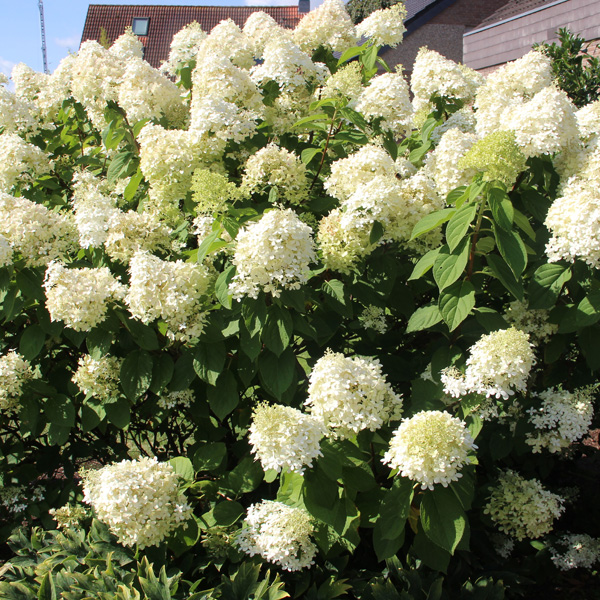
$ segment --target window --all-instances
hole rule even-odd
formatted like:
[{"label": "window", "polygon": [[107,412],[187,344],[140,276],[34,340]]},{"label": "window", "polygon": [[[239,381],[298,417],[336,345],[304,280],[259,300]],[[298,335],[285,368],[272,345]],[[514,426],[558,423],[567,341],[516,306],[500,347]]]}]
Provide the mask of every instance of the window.
[{"label": "window", "polygon": [[149,18],[133,18],[132,25],[132,29],[133,33],[139,36],[147,36],[148,34],[149,22]]}]

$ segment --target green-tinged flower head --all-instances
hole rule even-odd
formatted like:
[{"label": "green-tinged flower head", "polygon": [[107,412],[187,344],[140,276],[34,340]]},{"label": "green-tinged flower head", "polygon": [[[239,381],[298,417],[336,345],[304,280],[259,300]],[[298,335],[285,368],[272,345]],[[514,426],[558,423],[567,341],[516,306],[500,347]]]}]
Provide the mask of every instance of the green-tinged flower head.
[{"label": "green-tinged flower head", "polygon": [[526,158],[516,144],[514,131],[497,131],[476,142],[471,148],[459,161],[458,166],[462,169],[472,168],[483,173],[483,180],[488,181],[500,181],[511,187],[518,175],[526,166]]},{"label": "green-tinged flower head", "polygon": [[470,462],[468,454],[477,447],[464,422],[446,412],[440,411],[422,411],[408,419],[404,419],[392,438],[389,450],[384,456],[383,462],[392,468],[398,469],[401,475],[421,484],[421,489],[433,489],[434,484],[441,483],[445,488],[450,483],[459,479],[462,475],[459,471]]},{"label": "green-tinged flower head", "polygon": [[564,500],[559,496],[546,490],[537,479],[527,480],[512,470],[508,470],[501,474],[498,480],[498,484],[493,490],[489,500],[485,507],[484,512],[488,514],[499,530],[519,540],[539,538],[552,530],[554,520],[559,517],[564,510]]},{"label": "green-tinged flower head", "polygon": [[193,174],[191,186],[194,201],[197,205],[196,209],[198,213],[210,214],[223,212],[226,208],[228,203],[236,200],[239,196],[236,185],[228,180],[225,176],[206,169],[197,169]]}]

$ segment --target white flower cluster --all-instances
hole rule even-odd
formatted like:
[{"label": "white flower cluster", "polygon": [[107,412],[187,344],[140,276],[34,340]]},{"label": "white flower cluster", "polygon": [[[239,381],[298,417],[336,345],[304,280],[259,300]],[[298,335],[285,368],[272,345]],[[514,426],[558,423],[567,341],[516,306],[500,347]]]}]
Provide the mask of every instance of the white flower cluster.
[{"label": "white flower cluster", "polygon": [[514,131],[517,144],[527,157],[543,154],[554,154],[570,144],[578,142],[579,134],[574,107],[565,93],[553,84],[551,59],[540,51],[532,51],[520,59],[505,65],[489,75],[478,91],[476,100],[477,112],[477,133],[482,137],[495,131],[510,130]]},{"label": "white flower cluster", "polygon": [[4,236],[0,234],[0,268],[7,266],[13,263],[13,249],[10,243]]},{"label": "white flower cluster", "polygon": [[136,34],[134,34],[131,27],[128,27],[122,35],[115,40],[109,49],[109,52],[115,56],[125,60],[134,58],[141,59],[143,58],[144,50],[143,44]]},{"label": "white flower cluster", "polygon": [[62,321],[69,327],[77,331],[89,331],[104,320],[110,302],[122,300],[125,295],[126,288],[114,278],[107,267],[95,268],[68,268],[58,262],[51,262],[48,266],[45,277],[44,285],[46,297],[46,305],[52,321]]},{"label": "white flower cluster", "polygon": [[469,350],[469,357],[467,361],[467,368],[464,375],[459,375],[455,369],[442,371],[441,379],[444,384],[444,392],[456,397],[471,393],[482,394],[486,396],[507,399],[517,391],[525,392],[529,372],[536,361],[528,335],[512,327],[505,330],[499,330],[483,336]]},{"label": "white flower cluster", "polygon": [[377,359],[356,356],[347,358],[342,354],[328,351],[314,366],[309,377],[308,397],[305,403],[312,414],[320,419],[329,430],[328,435],[341,438],[350,437],[365,429],[374,431],[391,420],[399,420],[402,410],[402,397],[395,393],[383,375],[381,365]]},{"label": "white flower cluster", "polygon": [[414,103],[416,111],[429,104],[430,98],[434,95],[462,100],[465,104],[474,101],[476,91],[484,81],[484,77],[472,69],[445,58],[435,51],[423,47],[419,51],[415,60],[411,80],[411,89],[415,97]]},{"label": "white flower cluster", "polygon": [[120,392],[119,386],[120,382],[120,371],[123,360],[114,356],[105,356],[96,360],[89,355],[85,355],[79,358],[77,371],[73,375],[72,380],[85,395],[96,399],[103,403],[110,403],[118,399]]},{"label": "white flower cluster", "polygon": [[235,542],[239,549],[250,556],[259,555],[264,559],[288,571],[296,571],[309,567],[313,564],[317,549],[311,539],[314,529],[310,515],[304,509],[291,507],[279,502],[265,500],[258,504],[251,505],[248,509],[244,525],[237,537]]},{"label": "white flower cluster", "polygon": [[256,298],[261,290],[277,297],[282,289],[298,289],[307,279],[310,263],[316,260],[311,228],[302,222],[291,209],[276,209],[264,213],[259,220],[241,229],[236,239],[235,253],[232,261],[236,268],[236,274],[229,286],[229,290],[237,300],[246,296]]},{"label": "white flower cluster", "polygon": [[359,24],[356,26],[356,32],[359,37],[366,37],[371,39],[374,44],[381,46],[385,45],[395,47],[402,42],[403,36],[406,31],[404,24],[407,13],[404,3],[400,2],[388,8],[376,10]]},{"label": "white flower cluster", "polygon": [[379,176],[395,177],[396,171],[395,163],[387,152],[380,146],[370,144],[364,146],[346,158],[335,160],[331,166],[331,172],[323,184],[329,194],[341,201],[347,200],[357,189],[361,185],[369,182]]},{"label": "white flower cluster", "polygon": [[586,105],[578,110],[575,114],[580,134],[580,139],[584,142],[588,142],[600,134],[600,100],[596,100],[596,101]]},{"label": "white flower cluster", "polygon": [[357,40],[354,26],[350,17],[346,11],[342,0],[327,0],[321,5],[304,16],[293,32],[294,41],[306,52],[311,52],[321,45],[328,47],[333,51],[342,52],[355,45]]},{"label": "white flower cluster", "polygon": [[32,114],[34,108],[30,103],[7,90],[4,84],[0,83],[0,129],[4,128],[4,133],[13,133],[17,131],[30,131],[36,129],[37,124]]},{"label": "white flower cluster", "polygon": [[201,44],[207,35],[196,21],[186,25],[177,33],[172,38],[168,60],[161,65],[161,70],[174,77],[177,71],[183,67],[188,65],[195,60]]},{"label": "white flower cluster", "polygon": [[86,470],[82,473],[84,497],[83,502],[91,504],[98,519],[106,524],[123,546],[137,546],[141,549],[146,547],[159,545],[167,536],[191,516],[192,510],[179,490],[177,474],[169,463],[158,462],[156,458],[142,457],[136,460],[124,460],[93,471]]},{"label": "white flower cluster", "polygon": [[10,415],[17,411],[24,384],[33,379],[35,374],[29,362],[18,353],[11,349],[8,353],[0,357],[0,408],[5,414]]},{"label": "white flower cluster", "polygon": [[342,67],[335,73],[328,78],[322,88],[319,89],[318,94],[322,99],[329,98],[345,98],[347,101],[347,106],[351,108],[355,107],[359,97],[363,91],[361,65],[355,61],[347,64]]},{"label": "white flower cluster", "polygon": [[126,111],[128,120],[133,124],[144,119],[165,119],[173,126],[185,126],[188,118],[188,111],[186,103],[181,96],[179,88],[167,77],[154,68],[146,61],[141,58],[134,57],[127,60],[119,83],[118,100],[119,105]]},{"label": "white flower cluster", "polygon": [[463,133],[459,128],[451,128],[442,135],[439,143],[433,152],[427,155],[425,168],[435,183],[439,194],[444,197],[452,190],[463,185],[469,185],[477,171],[471,167],[463,168],[459,167],[459,160],[473,145],[477,140],[477,136],[470,133]]},{"label": "white flower cluster", "polygon": [[28,506],[44,500],[44,491],[39,485],[32,489],[28,489],[25,485],[19,485],[17,486],[3,486],[0,490],[0,505],[10,513],[17,514],[26,510]]},{"label": "white flower cluster", "polygon": [[564,571],[576,568],[582,568],[591,569],[596,562],[600,559],[600,540],[593,538],[587,534],[576,534],[568,533],[561,536],[556,543],[551,549],[551,559],[556,567]]},{"label": "white flower cluster", "polygon": [[108,255],[114,260],[127,264],[135,253],[141,251],[169,250],[171,246],[170,234],[171,229],[152,214],[133,211],[123,212],[117,209],[109,216],[107,226],[107,234],[105,242],[105,248]]},{"label": "white flower cluster", "polygon": [[292,204],[300,204],[306,200],[308,195],[308,180],[306,174],[306,167],[294,153],[288,151],[284,148],[279,148],[275,143],[270,143],[249,158],[246,163],[242,180],[242,188],[247,194],[260,193],[270,188],[276,188],[278,192],[278,200]]},{"label": "white flower cluster", "polygon": [[389,326],[387,326],[385,310],[375,305],[368,305],[363,311],[359,317],[362,326],[366,329],[371,329],[381,334],[385,334]]},{"label": "white flower cluster", "polygon": [[262,58],[266,45],[275,38],[284,37],[291,40],[291,31],[283,28],[278,24],[272,16],[262,11],[256,11],[251,13],[245,22],[242,30],[245,37],[252,48],[255,58]]},{"label": "white flower cluster", "polygon": [[488,514],[499,530],[518,540],[539,538],[551,531],[555,520],[564,512],[563,499],[559,496],[546,490],[537,479],[527,480],[514,471],[506,470],[498,477],[498,484],[494,487],[489,500],[485,506],[484,513]]},{"label": "white flower cluster", "polygon": [[263,470],[273,469],[278,472],[285,470],[302,474],[306,466],[311,466],[313,460],[322,455],[320,448],[320,441],[327,431],[325,427],[317,417],[309,415],[291,407],[280,405],[269,405],[265,403],[259,403],[254,409],[250,428],[249,441],[252,447],[252,452],[261,463]]},{"label": "white flower cluster", "polygon": [[551,453],[556,453],[567,447],[572,443],[582,438],[588,431],[591,425],[594,411],[593,402],[593,389],[587,388],[580,388],[572,392],[551,388],[534,396],[541,400],[541,406],[527,410],[530,424],[534,426],[538,431],[527,435],[526,443],[531,445],[533,453],[540,452],[546,447]]},{"label": "white flower cluster", "polygon": [[20,183],[26,185],[33,181],[43,174],[51,170],[52,165],[48,156],[38,147],[25,141],[18,134],[5,132],[0,137],[0,191],[10,192],[13,186]]},{"label": "white flower cluster", "polygon": [[225,58],[233,64],[241,69],[247,70],[251,68],[254,63],[253,58],[253,50],[252,45],[248,39],[244,36],[241,30],[231,18],[223,20],[214,27],[200,46],[197,58],[198,63],[210,61],[212,58],[221,57]]},{"label": "white flower cluster", "polygon": [[464,422],[446,412],[438,411],[421,411],[408,419],[404,419],[391,438],[389,450],[385,454],[382,462],[399,471],[401,475],[421,484],[422,489],[433,489],[435,484],[440,483],[445,487],[453,481],[457,481],[462,475],[459,471],[471,462],[467,455],[477,448],[471,435]]},{"label": "white flower cluster", "polygon": [[356,110],[368,118],[373,119],[381,118],[380,127],[390,131],[398,136],[408,131],[412,124],[413,108],[410,101],[408,85],[400,73],[384,73],[371,79],[369,86],[365,88],[358,100]]},{"label": "white flower cluster", "polygon": [[593,268],[600,268],[600,190],[595,182],[574,178],[563,187],[562,196],[555,200],[548,211],[545,223],[552,235],[546,247],[546,252],[549,262],[555,262],[561,260],[574,261],[577,257]]},{"label": "white flower cluster", "polygon": [[186,389],[180,391],[172,392],[165,394],[159,396],[157,404],[160,408],[167,409],[172,409],[178,406],[184,408],[189,408],[194,399],[194,392],[190,389]]},{"label": "white flower cluster", "polygon": [[15,251],[21,254],[28,267],[46,266],[50,261],[68,253],[77,246],[77,232],[73,223],[67,216],[51,211],[44,206],[21,197],[16,198],[4,193],[0,192],[0,233],[8,240]]},{"label": "white flower cluster", "polygon": [[132,315],[143,322],[148,323],[161,318],[168,326],[167,334],[170,339],[186,341],[199,336],[203,330],[206,314],[201,310],[203,297],[207,293],[210,280],[210,275],[207,267],[201,264],[178,261],[166,261],[145,252],[138,252],[133,257],[129,265],[130,287],[125,300]]},{"label": "white flower cluster", "polygon": [[321,63],[314,63],[308,54],[304,52],[291,40],[284,36],[278,36],[267,42],[264,50],[264,62],[252,68],[251,73],[252,80],[258,84],[263,84],[270,80],[277,82],[282,90],[287,93],[295,93],[300,92],[310,83],[323,82],[329,73],[328,69]]},{"label": "white flower cluster", "polygon": [[529,309],[525,303],[519,301],[515,301],[509,304],[504,316],[505,320],[517,329],[523,331],[529,335],[532,342],[536,344],[547,341],[550,337],[556,333],[558,329],[558,325],[548,322],[549,315],[549,311],[541,309]]},{"label": "white flower cluster", "polygon": [[108,219],[117,211],[115,199],[110,194],[106,180],[102,180],[94,176],[88,171],[75,172],[73,179],[73,204],[74,218],[79,234],[79,241],[82,248],[101,247],[105,242],[108,235]]},{"label": "white flower cluster", "polygon": [[81,522],[89,516],[88,509],[79,505],[67,504],[57,509],[50,509],[48,512],[56,522],[59,529],[69,529],[73,527],[79,527]]},{"label": "white flower cluster", "polygon": [[140,144],[140,167],[151,188],[151,194],[172,202],[176,202],[184,198],[189,189],[194,171],[198,168],[208,166],[220,157],[225,143],[218,139],[208,139],[193,130],[166,130],[159,126],[148,123],[142,130],[137,138]]},{"label": "white flower cluster", "polygon": [[438,145],[443,134],[450,129],[457,129],[464,133],[475,134],[476,120],[476,115],[471,106],[467,106],[451,114],[448,119],[434,129],[431,133],[431,140]]}]

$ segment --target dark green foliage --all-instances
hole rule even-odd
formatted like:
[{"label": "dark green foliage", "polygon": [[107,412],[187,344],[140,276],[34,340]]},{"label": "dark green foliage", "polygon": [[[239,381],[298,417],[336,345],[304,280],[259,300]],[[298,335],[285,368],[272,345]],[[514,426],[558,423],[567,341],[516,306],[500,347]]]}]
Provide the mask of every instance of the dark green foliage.
[{"label": "dark green foliage", "polygon": [[555,43],[549,44],[545,43],[535,44],[533,48],[539,48],[553,59],[553,71],[559,87],[565,91],[578,109],[600,98],[600,58],[589,55],[594,46],[589,42],[565,28],[561,28],[558,32],[559,36],[559,44]]},{"label": "dark green foliage", "polygon": [[346,9],[355,25],[361,22],[365,19],[372,13],[377,10],[388,8],[398,3],[401,0],[349,0],[346,5]]}]

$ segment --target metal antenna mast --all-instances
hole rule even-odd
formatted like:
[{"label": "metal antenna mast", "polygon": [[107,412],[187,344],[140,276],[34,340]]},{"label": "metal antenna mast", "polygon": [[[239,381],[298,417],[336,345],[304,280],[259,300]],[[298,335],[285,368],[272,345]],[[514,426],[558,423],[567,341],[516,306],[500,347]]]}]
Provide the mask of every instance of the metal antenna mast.
[{"label": "metal antenna mast", "polygon": [[38,0],[38,3],[40,15],[41,37],[42,43],[42,47],[43,63],[44,73],[49,73],[48,67],[47,56],[46,41],[45,28],[44,13],[43,4],[43,0]]}]

